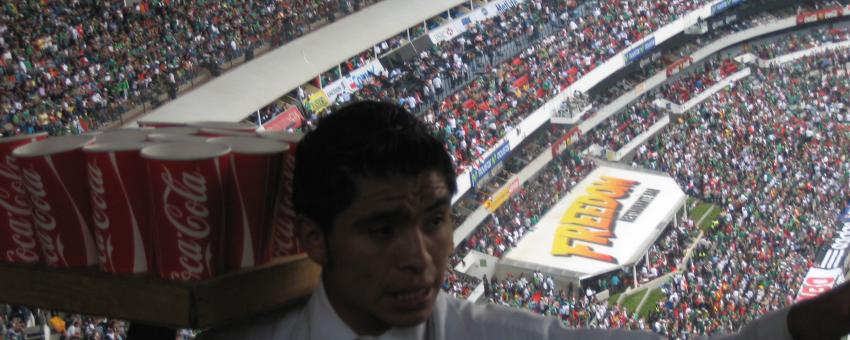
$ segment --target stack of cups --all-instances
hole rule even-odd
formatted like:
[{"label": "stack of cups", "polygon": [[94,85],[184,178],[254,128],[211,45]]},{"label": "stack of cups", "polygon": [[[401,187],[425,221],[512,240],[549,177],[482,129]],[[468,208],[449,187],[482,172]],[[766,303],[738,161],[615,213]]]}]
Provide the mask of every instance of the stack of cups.
[{"label": "stack of cups", "polygon": [[231,177],[228,189],[229,207],[227,211],[228,216],[227,235],[228,244],[227,253],[227,270],[238,270],[252,267],[266,261],[268,250],[268,241],[271,235],[279,188],[284,156],[289,149],[288,145],[277,141],[242,137],[221,137],[209,139],[210,143],[220,143],[231,147]]},{"label": "stack of cups", "polygon": [[108,143],[96,143],[82,148],[85,154],[93,221],[93,232],[98,249],[101,271],[113,273],[145,273],[151,270],[152,262],[151,236],[148,211],[148,191],[144,161],[139,150],[155,144],[134,140],[133,136],[122,141],[117,139]]},{"label": "stack of cups", "polygon": [[15,136],[0,139],[0,259],[10,263],[34,263],[40,260],[39,250],[33,225],[30,200],[20,171],[20,167],[16,158],[12,156],[13,150],[18,147],[47,138],[47,133],[40,133],[29,135]]},{"label": "stack of cups", "polygon": [[272,235],[270,242],[269,251],[266,258],[269,259],[278,257],[294,255],[302,252],[295,233],[295,229],[296,215],[292,198],[295,161],[295,155],[298,144],[303,136],[299,134],[294,134],[276,131],[265,131],[257,133],[262,137],[286,143],[290,147],[284,158],[284,164],[281,178],[282,182],[280,186],[279,199]]},{"label": "stack of cups", "polygon": [[222,144],[191,142],[176,142],[145,147],[140,153],[146,160],[150,188],[153,229],[158,270],[161,277],[176,280],[202,280],[212,278],[222,272],[224,240],[222,233],[225,229],[226,189],[225,181],[230,177],[230,147]]},{"label": "stack of cups", "polygon": [[184,126],[182,127],[166,127],[153,129],[148,136],[148,140],[155,142],[204,142],[207,138],[195,135],[200,132],[200,129],[195,127]]},{"label": "stack of cups", "polygon": [[79,179],[86,178],[86,166],[82,148],[94,140],[92,136],[65,136],[50,138],[16,148],[12,154],[19,162],[22,176],[31,200],[33,219],[44,261],[49,267],[64,268],[96,265],[98,261],[96,246],[90,231],[91,221],[88,187],[86,182]]},{"label": "stack of cups", "polygon": [[228,271],[236,271],[262,264],[274,257],[293,255],[301,252],[295,237],[295,216],[292,201],[292,184],[295,155],[300,136],[286,133],[257,132],[255,126],[239,123],[203,122],[186,125],[161,124],[143,128],[100,132],[87,135],[48,138],[45,133],[0,139],[0,213],[5,212],[6,218],[0,218],[0,261],[14,263],[43,263],[53,268],[80,267],[99,265],[103,272],[129,274],[155,272],[162,278],[184,281],[209,279]]}]

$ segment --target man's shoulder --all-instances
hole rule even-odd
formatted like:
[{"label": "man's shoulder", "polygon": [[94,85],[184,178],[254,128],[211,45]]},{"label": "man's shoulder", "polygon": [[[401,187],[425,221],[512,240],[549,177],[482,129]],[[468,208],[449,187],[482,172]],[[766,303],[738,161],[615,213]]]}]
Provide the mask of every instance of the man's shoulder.
[{"label": "man's shoulder", "polygon": [[443,295],[438,303],[440,310],[437,315],[440,323],[449,334],[467,334],[476,338],[480,335],[489,333],[498,330],[510,330],[510,333],[526,334],[531,335],[538,333],[542,327],[551,321],[543,317],[523,310],[486,303],[474,303]]},{"label": "man's shoulder", "polygon": [[204,331],[197,339],[204,340],[255,339],[287,339],[293,331],[298,319],[302,316],[306,303],[302,303],[293,307],[284,308],[249,318],[244,319],[229,325]]},{"label": "man's shoulder", "polygon": [[547,317],[524,310],[487,303],[474,303],[453,298],[443,295],[438,302],[439,310],[436,314],[436,332],[441,339],[489,339],[493,340],[504,339],[602,339],[657,340],[661,339],[658,335],[651,333],[627,331],[623,330],[581,329],[566,329],[557,318]]}]

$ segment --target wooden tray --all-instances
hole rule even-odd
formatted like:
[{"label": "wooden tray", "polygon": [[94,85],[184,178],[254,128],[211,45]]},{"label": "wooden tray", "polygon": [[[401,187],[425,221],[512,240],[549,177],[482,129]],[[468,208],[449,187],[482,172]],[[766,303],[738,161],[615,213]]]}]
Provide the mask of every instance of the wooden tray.
[{"label": "wooden tray", "polygon": [[287,307],[304,301],[318,283],[320,267],[303,255],[279,259],[259,267],[222,276],[208,281],[189,283],[168,281],[148,276],[131,276],[102,273],[93,268],[56,270],[40,266],[25,266],[0,263],[0,302],[127,320],[156,326],[199,329],[222,325],[246,317]]}]

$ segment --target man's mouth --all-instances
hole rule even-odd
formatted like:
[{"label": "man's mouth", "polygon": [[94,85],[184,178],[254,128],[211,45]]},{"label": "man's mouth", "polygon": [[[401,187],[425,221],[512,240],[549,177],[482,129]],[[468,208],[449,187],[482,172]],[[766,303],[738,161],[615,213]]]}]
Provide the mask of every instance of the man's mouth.
[{"label": "man's mouth", "polygon": [[429,300],[431,296],[432,288],[428,287],[420,288],[393,292],[389,294],[392,298],[393,304],[399,309],[405,311],[419,310],[426,307],[430,301]]},{"label": "man's mouth", "polygon": [[427,296],[431,288],[421,288],[417,289],[398,292],[390,294],[397,300],[400,301],[411,301],[422,298]]}]

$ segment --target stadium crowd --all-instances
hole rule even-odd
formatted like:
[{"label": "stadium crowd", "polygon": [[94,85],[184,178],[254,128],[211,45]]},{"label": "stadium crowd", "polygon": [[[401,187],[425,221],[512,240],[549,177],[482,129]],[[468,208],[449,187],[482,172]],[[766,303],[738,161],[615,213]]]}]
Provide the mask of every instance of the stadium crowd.
[{"label": "stadium crowd", "polygon": [[46,130],[52,134],[75,133],[96,128],[147,101],[152,101],[164,94],[175,96],[179,86],[198,76],[203,68],[215,75],[229,61],[247,54],[252,57],[254,49],[264,45],[278,46],[306,33],[321,22],[333,21],[336,15],[350,13],[374,0],[331,0],[313,1],[303,0],[220,1],[145,0],[126,7],[123,2],[83,1],[44,2],[34,1],[5,3],[0,9],[0,74],[3,95],[0,99],[0,133],[5,136]]},{"label": "stadium crowd", "polygon": [[[668,130],[639,149],[633,165],[667,171],[678,180],[688,194],[717,204],[721,212],[712,230],[698,242],[684,272],[675,274],[670,282],[662,286],[664,297],[647,317],[641,317],[619,306],[596,302],[590,291],[583,297],[547,284],[544,277],[489,279],[485,284],[490,302],[522,307],[547,315],[557,315],[569,326],[620,327],[649,330],[678,339],[736,330],[758,316],[790,304],[819,247],[832,237],[834,219],[850,192],[850,164],[845,160],[850,151],[850,112],[848,70],[850,51],[842,50],[805,58],[785,66],[756,70],[752,78],[712,97],[672,124]],[[650,261],[639,266],[639,281],[645,282],[674,270],[698,232],[693,220],[684,220],[679,228],[670,229],[650,251]],[[488,237],[493,240],[511,240],[513,229]],[[479,250],[497,252],[502,241],[493,241],[490,246],[477,245]]]},{"label": "stadium crowd", "polygon": [[556,202],[583,178],[595,168],[595,164],[591,161],[578,157],[577,153],[571,150],[567,150],[546,166],[538,175],[522,185],[519,191],[500,207],[480,225],[462,242],[458,246],[450,259],[450,266],[456,266],[472,249],[493,256],[501,258],[506,252],[514,247],[520,240]]},{"label": "stadium crowd", "polygon": [[758,316],[791,303],[797,288],[820,246],[832,237],[834,220],[850,193],[850,163],[845,159],[850,152],[850,137],[845,129],[850,85],[847,75],[850,51],[844,50],[810,57],[785,66],[758,70],[751,78],[701,104],[638,152],[634,163],[669,172],[689,194],[717,203],[722,209],[718,225],[699,247],[687,273],[679,276],[667,291],[668,298],[658,310],[658,319],[668,321],[657,325],[656,331],[668,335],[705,334],[736,329]]},{"label": "stadium crowd", "polygon": [[[531,186],[535,199],[525,200],[515,197],[506,204],[515,204],[515,211],[521,210],[524,202],[539,202],[552,201],[547,204],[538,204],[534,207],[527,207],[528,221],[512,219],[503,213],[504,207],[487,220],[461,244],[451,258],[450,265],[454,267],[472,249],[500,257],[505,252],[515,246],[521,237],[534,223],[536,219],[543,215],[557,199],[553,194],[541,192],[543,186]],[[660,92],[656,90],[642,96],[638,102],[631,104],[624,110],[590,131],[573,144],[567,152],[582,151],[594,143],[605,146],[612,150],[618,149],[643,132],[665,115],[648,101]],[[684,220],[680,229],[673,231],[673,235],[667,234],[662,241],[650,250],[650,264],[641,263],[639,275],[642,282],[671,271],[678,264],[672,259],[681,258],[683,248],[689,245],[695,236],[694,221]],[[712,69],[723,77],[737,70],[738,66],[727,59],[716,59],[706,63],[704,69]],[[558,195],[566,193],[583,175],[572,180],[566,191],[559,190]],[[736,30],[747,28],[748,24],[742,24],[727,29]],[[509,223],[503,227],[498,223],[506,218]],[[515,212],[520,218],[522,213]],[[457,226],[463,221],[457,220]],[[681,230],[682,226],[688,229]]]},{"label": "stadium crowd", "polygon": [[795,33],[782,38],[774,40],[772,44],[758,44],[747,49],[744,51],[751,51],[760,58],[764,60],[769,60],[779,56],[785,55],[792,51],[800,51],[824,45],[830,43],[836,43],[850,40],[850,26],[842,25],[833,25],[829,27],[821,27],[811,31]]},{"label": "stadium crowd", "polygon": [[[574,8],[567,8],[563,2],[552,0],[533,0],[521,3],[491,19],[471,25],[468,30],[454,39],[441,43],[400,65],[387,65],[387,71],[364,83],[359,91],[341,96],[336,105],[342,105],[346,100],[367,99],[385,100],[402,104],[435,125],[448,146],[460,173],[522,120],[561,90],[609,58],[656,29],[703,4],[695,0],[660,2],[645,0],[629,0],[618,6],[599,1],[587,1]],[[307,112],[310,118],[316,113]]]},{"label": "stadium crowd", "polygon": [[642,95],[638,101],[626,107],[623,111],[608,118],[602,123],[598,125],[584,135],[579,143],[575,147],[588,146],[595,144],[612,151],[616,151],[647,130],[666,114],[655,106],[651,101],[653,97],[651,93]]},{"label": "stadium crowd", "polygon": [[[558,315],[570,326],[642,328],[677,337],[736,329],[761,313],[788,304],[817,247],[830,237],[828,226],[840,202],[829,198],[848,197],[848,135],[836,129],[850,120],[847,77],[828,76],[816,79],[809,72],[846,72],[847,51],[809,58],[792,66],[756,71],[754,83],[738,85],[701,105],[639,151],[633,164],[670,172],[691,195],[714,202],[723,208],[717,227],[698,246],[685,274],[678,274],[664,289],[666,298],[649,318],[642,320],[621,307],[595,301],[595,294],[573,294],[572,289],[558,290],[545,275],[486,280],[488,298],[495,303],[524,307],[543,314]],[[44,130],[53,133],[77,132],[96,125],[101,112],[116,112],[136,104],[148,88],[179,83],[197,74],[198,65],[221,62],[280,33],[279,20],[258,14],[241,16],[243,8],[214,4],[209,8],[190,8],[195,2],[145,2],[129,10],[25,7],[5,6],[2,13],[14,24],[0,24],[4,94],[1,102],[4,135]],[[480,24],[455,40],[439,45],[409,64],[379,76],[352,98],[393,99],[420,113],[441,130],[459,167],[469,163],[519,121],[564,87],[630,43],[699,4],[689,1],[659,4],[634,0],[624,9],[593,1],[582,4],[594,16],[563,15],[554,1],[540,0],[518,5],[515,16],[504,15]],[[569,148],[467,238],[451,257],[453,267],[472,249],[500,257],[512,247],[556,201],[595,167]],[[642,101],[583,137],[617,149],[662,116]],[[645,280],[669,271],[693,236],[693,221],[687,221],[662,239],[640,277]],[[452,271],[443,286],[455,296],[467,297],[481,280]],[[155,14],[171,9],[215,19],[210,22],[194,23],[191,14],[148,31],[164,17]],[[521,38],[536,42],[515,56],[499,55],[501,46],[514,48]],[[82,330],[97,329],[105,320],[70,318],[70,325]],[[129,51],[124,44],[164,33],[163,41]],[[20,328],[21,319],[0,320],[0,334]],[[187,32],[215,32],[216,41],[195,41]],[[81,25],[85,18],[103,15],[106,20],[102,27]],[[789,51],[813,44],[809,38],[800,38],[784,47]],[[540,38],[543,26],[561,28],[556,35]],[[326,15],[305,15],[303,28]],[[695,81],[682,84],[692,96],[699,87]],[[484,58],[482,75],[469,67]],[[121,333],[108,322],[102,332]],[[44,33],[32,29],[52,20]],[[290,29],[290,38],[304,33],[305,29]],[[247,25],[243,20],[261,20],[261,25]],[[83,13],[90,16],[75,18],[67,13]],[[493,66],[496,58],[508,61]]]},{"label": "stadium crowd", "polygon": [[691,245],[697,237],[699,232],[695,222],[691,219],[687,218],[681,218],[677,226],[669,226],[649,249],[645,260],[638,265],[637,274],[639,284],[644,284],[660,277],[666,274],[676,271],[677,267],[686,255],[687,247]]},{"label": "stadium crowd", "polygon": [[676,104],[684,104],[716,83],[720,80],[737,71],[738,67],[736,63],[729,59],[718,60],[716,59],[710,59],[684,74],[677,76],[675,81],[666,83],[661,86],[659,90],[664,98]]}]

